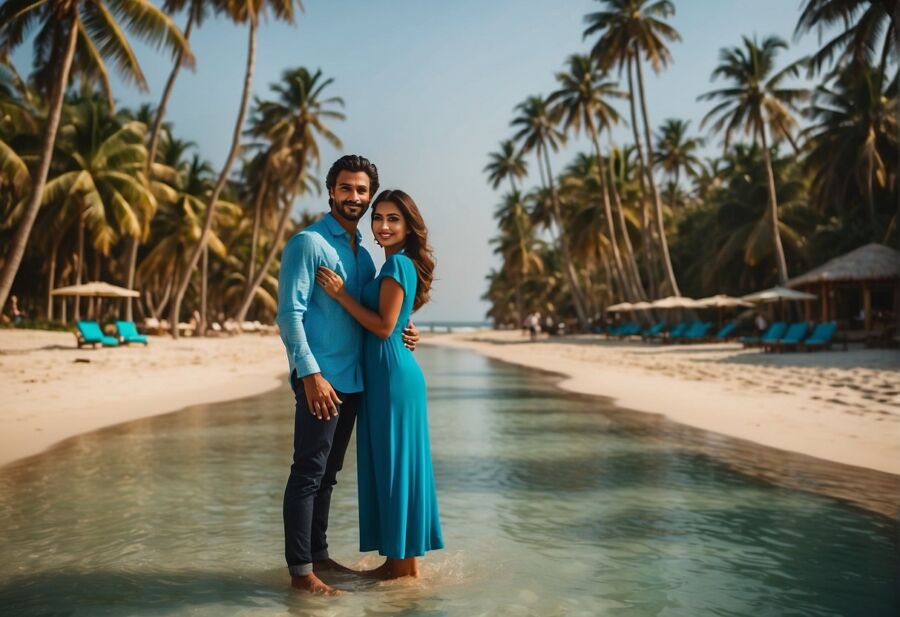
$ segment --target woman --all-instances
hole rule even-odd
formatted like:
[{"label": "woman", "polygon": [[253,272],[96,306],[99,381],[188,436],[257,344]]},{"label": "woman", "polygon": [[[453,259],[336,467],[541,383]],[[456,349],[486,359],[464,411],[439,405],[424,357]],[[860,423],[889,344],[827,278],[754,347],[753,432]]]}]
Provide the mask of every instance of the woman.
[{"label": "woman", "polygon": [[364,403],[359,413],[357,428],[357,456],[361,552],[376,550],[388,560],[370,574],[385,578],[419,575],[418,560],[426,551],[443,548],[430,450],[424,377],[413,355],[403,344],[401,333],[411,314],[428,301],[434,265],[423,219],[412,198],[400,190],[386,190],[379,194],[372,206],[372,230],[378,244],[384,248],[386,260],[378,276],[363,288],[362,305],[347,294],[339,275],[323,266],[317,273],[317,283],[343,306],[367,331],[364,349]]}]

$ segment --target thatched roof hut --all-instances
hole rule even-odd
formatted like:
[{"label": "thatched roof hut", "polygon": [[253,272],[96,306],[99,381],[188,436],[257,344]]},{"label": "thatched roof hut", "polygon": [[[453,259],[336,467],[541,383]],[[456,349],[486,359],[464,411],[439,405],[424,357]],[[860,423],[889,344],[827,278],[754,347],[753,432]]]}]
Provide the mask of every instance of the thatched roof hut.
[{"label": "thatched roof hut", "polygon": [[[839,307],[858,306],[863,315],[863,327],[867,332],[873,329],[873,292],[875,296],[876,313],[891,316],[885,321],[895,321],[900,315],[900,252],[880,244],[870,243],[841,256],[837,257],[810,271],[787,282],[786,286],[820,295],[820,317],[821,321],[841,319]],[[811,305],[807,303],[807,316],[811,314]]]},{"label": "thatched roof hut", "polygon": [[811,284],[830,282],[851,282],[900,280],[900,252],[880,244],[870,243],[841,256],[837,257],[810,271],[787,282],[788,287],[796,288]]}]

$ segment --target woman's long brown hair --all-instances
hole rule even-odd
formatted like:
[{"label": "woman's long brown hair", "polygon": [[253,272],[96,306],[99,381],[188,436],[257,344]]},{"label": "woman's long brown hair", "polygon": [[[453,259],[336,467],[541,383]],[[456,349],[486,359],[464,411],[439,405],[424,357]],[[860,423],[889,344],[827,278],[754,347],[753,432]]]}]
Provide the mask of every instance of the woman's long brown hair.
[{"label": "woman's long brown hair", "polygon": [[371,210],[373,217],[379,203],[388,202],[395,204],[402,213],[409,232],[404,247],[406,256],[410,258],[415,266],[417,274],[417,285],[413,308],[414,312],[429,301],[435,263],[432,250],[427,239],[427,229],[420,212],[413,199],[406,193],[400,190],[383,190],[373,202]]}]

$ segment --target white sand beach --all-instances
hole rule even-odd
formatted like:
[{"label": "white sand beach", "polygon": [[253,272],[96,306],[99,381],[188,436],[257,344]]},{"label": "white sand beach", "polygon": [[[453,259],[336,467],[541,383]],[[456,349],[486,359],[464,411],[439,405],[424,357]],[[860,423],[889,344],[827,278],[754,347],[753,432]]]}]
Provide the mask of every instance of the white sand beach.
[{"label": "white sand beach", "polygon": [[425,336],[425,342],[474,350],[492,358],[562,375],[559,387],[575,392],[608,397],[618,407],[662,415],[676,422],[773,447],[836,462],[900,475],[900,351],[879,349],[772,354],[730,343],[701,345],[665,345],[609,340],[596,335],[544,338],[532,343],[518,331],[482,331],[475,333],[436,334]]},{"label": "white sand beach", "polygon": [[[470,349],[493,358],[562,375],[559,387],[576,392],[604,396],[622,408],[662,415],[683,424],[822,459],[900,475],[900,350],[860,350],[807,353],[765,354],[758,350],[742,350],[739,345],[667,346],[606,340],[598,335],[545,339],[532,343],[517,332],[480,331],[445,335],[423,335],[423,342]],[[287,361],[278,336],[247,335],[207,339],[152,337],[149,347],[137,346],[108,349],[76,349],[71,333],[0,329],[0,465],[38,453],[68,437],[139,418],[176,411],[187,406],[251,396],[278,387],[287,373]]]},{"label": "white sand beach", "polygon": [[288,364],[279,336],[244,335],[235,337],[172,339],[168,337],[151,337],[149,346],[136,345],[114,348],[76,348],[74,335],[64,332],[0,329],[0,465],[38,453],[69,437],[135,419],[177,411],[187,406],[252,396],[278,387],[287,374]]}]

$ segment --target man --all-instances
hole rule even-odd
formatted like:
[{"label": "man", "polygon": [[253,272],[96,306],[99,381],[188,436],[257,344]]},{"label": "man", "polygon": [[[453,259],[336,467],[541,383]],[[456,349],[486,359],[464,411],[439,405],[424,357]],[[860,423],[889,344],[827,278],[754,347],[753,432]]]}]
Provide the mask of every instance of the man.
[{"label": "man", "polygon": [[[363,389],[362,366],[363,329],[341,306],[315,284],[315,275],[319,266],[327,266],[343,278],[347,292],[359,301],[363,286],[375,277],[375,266],[368,251],[360,245],[361,235],[357,227],[379,185],[377,167],[362,156],[347,155],[334,162],[326,177],[330,211],[324,218],[292,237],[283,251],[279,281],[279,303],[277,321],[289,360],[292,386],[296,399],[293,462],[284,497],[285,555],[294,588],[333,595],[336,591],[317,577],[316,573],[325,570],[348,570],[329,558],[326,535],[331,494],[351,436]],[[418,339],[418,331],[411,325],[404,332],[405,343],[413,350]]]}]

